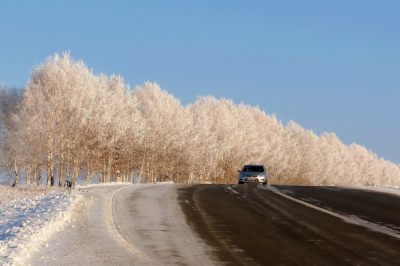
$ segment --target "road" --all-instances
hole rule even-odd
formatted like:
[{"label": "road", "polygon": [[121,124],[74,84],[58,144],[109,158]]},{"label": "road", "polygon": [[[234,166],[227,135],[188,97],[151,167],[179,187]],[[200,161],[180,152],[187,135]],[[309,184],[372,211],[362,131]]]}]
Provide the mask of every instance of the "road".
[{"label": "road", "polygon": [[258,185],[212,185],[150,184],[148,185],[83,187],[76,190],[83,195],[82,201],[74,208],[73,221],[61,231],[52,236],[47,243],[38,243],[38,251],[24,264],[39,265],[400,265],[400,205],[398,196],[348,189],[320,187],[299,187],[283,186],[273,187]]},{"label": "road", "polygon": [[[277,194],[271,189],[258,185],[196,185],[179,189],[180,200],[185,213],[194,229],[207,243],[215,248],[215,255],[226,265],[400,265],[400,241],[399,237],[400,219],[400,198],[396,196],[350,189],[307,187],[277,187],[282,191],[295,197],[331,210],[347,217],[347,221],[323,211],[315,209]],[[383,232],[373,231],[374,226]]]}]

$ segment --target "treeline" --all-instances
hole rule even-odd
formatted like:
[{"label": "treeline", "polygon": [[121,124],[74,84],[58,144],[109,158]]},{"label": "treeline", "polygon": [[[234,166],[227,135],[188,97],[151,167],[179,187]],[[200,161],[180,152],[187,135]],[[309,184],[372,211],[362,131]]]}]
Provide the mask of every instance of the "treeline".
[{"label": "treeline", "polygon": [[132,90],[120,76],[95,75],[82,61],[73,60],[68,53],[50,57],[43,63],[35,67],[27,84],[23,90],[11,89],[3,85],[0,94],[0,161],[2,170],[11,171],[15,186],[23,176],[27,185],[35,186],[46,180],[46,186],[61,186],[68,180],[75,184],[80,176],[88,183],[95,177],[102,182],[118,181],[154,182],[168,178],[176,182],[192,183],[209,181],[215,183],[237,183],[237,170],[244,164],[250,163],[265,164],[269,172],[270,183],[300,185],[392,185],[400,183],[400,169],[396,164],[379,158],[363,147],[355,144],[346,147],[333,133],[324,133],[320,137],[293,122],[285,126],[273,115],[267,115],[258,108],[241,104],[236,106],[231,100],[223,99],[218,100],[211,96],[200,97],[192,104],[185,106],[155,83],[146,82]]}]

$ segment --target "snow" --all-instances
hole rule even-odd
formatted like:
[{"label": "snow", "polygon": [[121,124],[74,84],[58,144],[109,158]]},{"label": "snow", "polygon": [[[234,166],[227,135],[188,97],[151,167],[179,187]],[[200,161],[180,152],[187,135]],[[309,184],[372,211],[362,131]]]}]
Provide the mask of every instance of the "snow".
[{"label": "snow", "polygon": [[[46,241],[52,236],[54,232],[62,231],[66,226],[74,227],[71,217],[71,211],[73,207],[78,202],[83,199],[82,193],[78,192],[74,189],[67,189],[55,188],[47,189],[43,187],[26,187],[24,186],[15,188],[7,186],[0,185],[0,265],[19,265],[19,262],[30,257],[31,252],[38,251],[33,247],[47,248],[49,244]],[[113,182],[114,183],[93,184],[85,186],[77,186],[77,188],[86,188],[99,186],[132,185],[131,183]]]},{"label": "snow", "polygon": [[13,187],[8,186],[0,185],[0,206],[6,203],[8,203],[14,200],[16,200],[30,197],[43,196],[47,194],[53,193],[61,190],[61,188],[54,187],[49,189],[46,188],[41,186],[35,187],[29,187],[25,186]]},{"label": "snow", "polygon": [[[111,182],[109,183],[94,183],[87,185],[80,185],[76,187],[81,188],[85,188],[102,186],[117,186],[126,185],[128,186],[133,184],[130,182]],[[138,183],[134,185],[146,185],[148,184],[143,184]]]},{"label": "snow", "polygon": [[6,188],[2,187],[0,192],[8,192],[0,195],[3,204],[0,205],[0,265],[18,265],[20,260],[24,257],[29,257],[34,243],[41,243],[44,249],[47,245],[46,241],[54,232],[62,230],[65,225],[70,222],[69,217],[69,211],[75,202],[79,200],[80,196],[75,194],[68,194],[66,189],[60,190],[46,190],[38,187],[36,193],[27,188]]}]

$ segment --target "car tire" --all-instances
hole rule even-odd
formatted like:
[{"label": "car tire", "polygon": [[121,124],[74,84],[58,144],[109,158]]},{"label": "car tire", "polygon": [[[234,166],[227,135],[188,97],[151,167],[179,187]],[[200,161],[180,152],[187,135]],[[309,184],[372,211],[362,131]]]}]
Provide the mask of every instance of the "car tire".
[{"label": "car tire", "polygon": [[268,181],[266,181],[261,184],[265,185],[268,185]]},{"label": "car tire", "polygon": [[239,180],[238,184],[244,184],[244,182],[240,181]]}]

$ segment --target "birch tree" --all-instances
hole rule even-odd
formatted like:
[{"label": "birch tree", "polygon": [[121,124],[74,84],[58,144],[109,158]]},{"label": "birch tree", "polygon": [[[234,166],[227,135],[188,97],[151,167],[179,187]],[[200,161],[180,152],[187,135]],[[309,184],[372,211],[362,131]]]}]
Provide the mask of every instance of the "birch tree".
[{"label": "birch tree", "polygon": [[157,175],[164,175],[171,171],[171,168],[182,169],[178,164],[184,165],[185,161],[184,156],[184,151],[187,139],[189,127],[191,122],[189,114],[183,106],[181,106],[179,101],[165,91],[156,83],[145,82],[142,86],[138,86],[133,93],[137,100],[139,110],[144,121],[144,127],[141,133],[142,137],[141,147],[142,160],[141,173],[146,169],[147,175],[151,182],[156,181]]},{"label": "birch tree", "polygon": [[[67,141],[72,146],[77,143],[79,131],[77,128],[84,122],[87,111],[87,97],[82,97],[85,93],[90,94],[93,88],[94,82],[94,77],[92,73],[82,61],[74,61],[67,52],[60,56],[56,55],[47,59],[44,63],[34,68],[30,78],[25,88],[21,108],[21,113],[19,117],[20,130],[33,137],[27,139],[26,144],[33,146],[42,155],[46,157],[47,179],[46,186],[53,186],[55,182],[54,171],[54,166],[59,157],[61,173],[63,172],[63,164],[65,152],[65,146]],[[60,178],[59,182],[60,186],[62,182]]]},{"label": "birch tree", "polygon": [[236,183],[238,169],[244,164],[265,164],[269,172],[270,181],[277,184],[320,185],[363,185],[374,184],[387,185],[400,183],[400,170],[398,165],[378,157],[364,147],[354,144],[346,147],[334,133],[325,133],[319,136],[291,121],[285,127],[275,115],[268,115],[259,108],[243,104],[236,105],[233,101],[226,99],[217,99],[211,96],[199,96],[194,103],[182,107],[180,101],[163,89],[156,83],[146,82],[132,90],[122,77],[117,75],[94,74],[83,62],[72,59],[68,52],[61,55],[56,54],[34,68],[23,92],[2,86],[0,93],[0,161],[3,169],[13,170],[15,178],[14,185],[19,185],[18,172],[26,172],[27,183],[38,184],[43,172],[47,173],[46,186],[53,186],[57,181],[61,187],[66,179],[77,185],[79,175],[84,177],[86,185],[96,178],[103,182],[134,180],[141,182],[153,182],[161,180],[168,175],[173,181],[193,183],[208,181],[216,183]]},{"label": "birch tree", "polygon": [[17,129],[16,125],[14,121],[14,117],[19,113],[19,107],[21,100],[21,93],[22,91],[15,88],[7,88],[3,83],[0,88],[0,161],[2,169],[13,169],[14,175],[14,179],[13,186],[18,186],[19,182],[18,169],[18,164],[17,164],[20,159],[18,156],[18,150],[20,147],[18,144],[19,140],[19,136],[17,134]]}]

